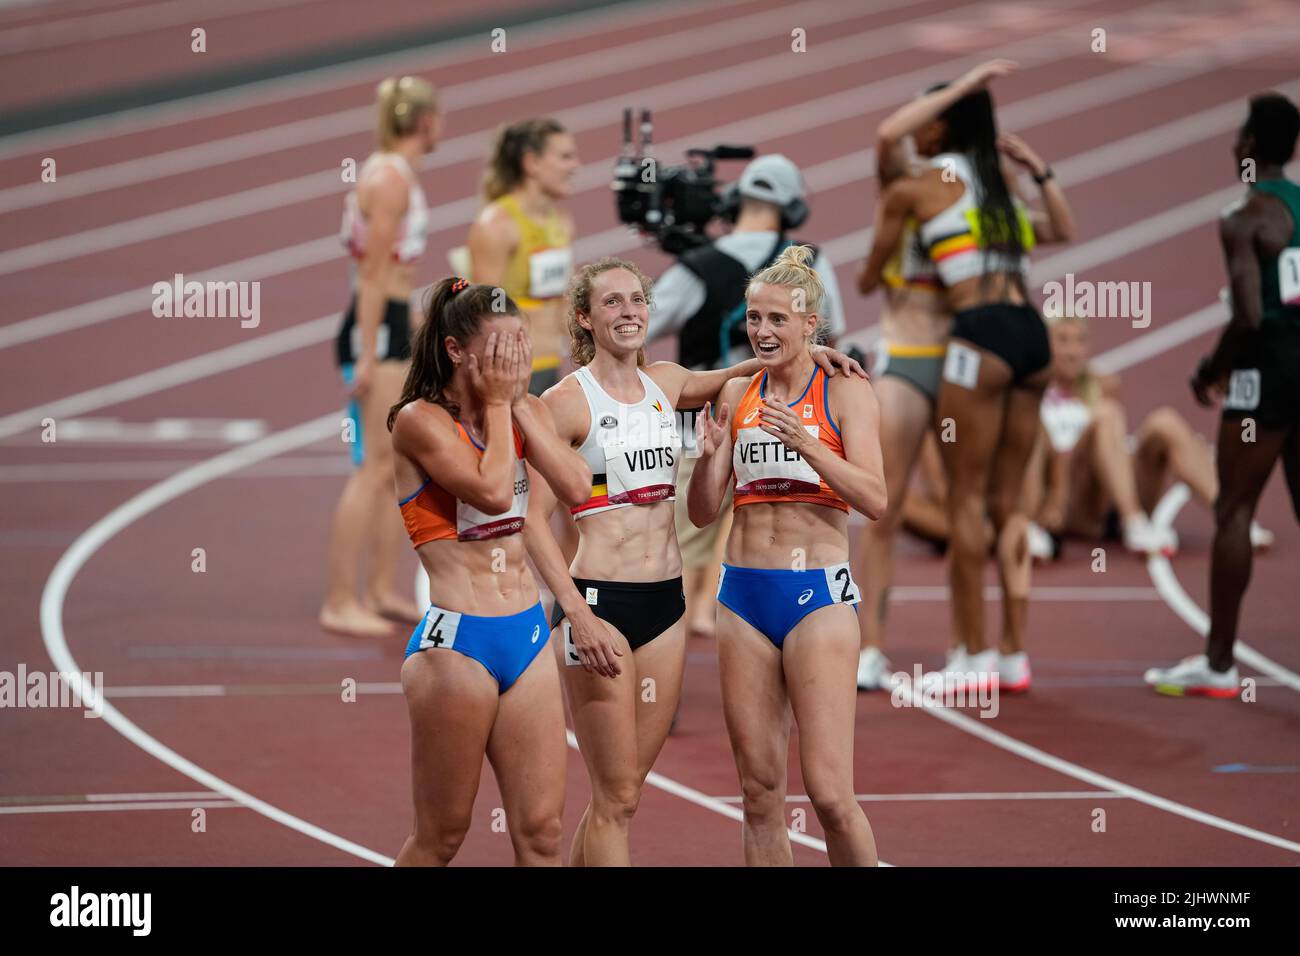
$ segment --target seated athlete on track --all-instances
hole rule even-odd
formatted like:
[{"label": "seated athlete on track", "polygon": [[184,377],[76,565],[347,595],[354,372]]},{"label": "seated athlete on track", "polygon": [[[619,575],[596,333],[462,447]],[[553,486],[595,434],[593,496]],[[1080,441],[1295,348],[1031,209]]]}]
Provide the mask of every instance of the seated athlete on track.
[{"label": "seated athlete on track", "polygon": [[859,626],[850,608],[861,600],[849,567],[848,514],[850,506],[876,521],[887,505],[878,431],[878,406],[869,383],[855,377],[827,377],[808,353],[824,291],[806,246],[795,246],[749,281],[745,323],[763,371],[748,380],[731,380],[721,391],[717,421],[705,409],[696,422],[701,456],[689,486],[690,520],[700,527],[716,519],[728,485],[735,483],[734,514],[719,585],[717,634],[724,715],[741,782],[744,816],[742,840],[747,865],[791,865],[793,857],[786,825],[786,789],[791,710],[799,729],[800,760],[805,788],[823,829],[832,865],[878,865],[874,836],[854,793],[854,732]]},{"label": "seated athlete on track", "polygon": [[564,715],[555,660],[547,653],[548,629],[536,585],[525,558],[524,530],[539,522],[527,515],[530,489],[545,483],[567,503],[585,501],[592,479],[584,461],[556,435],[548,408],[528,391],[531,351],[518,308],[507,298],[502,312],[497,289],[447,277],[432,287],[425,322],[415,339],[411,368],[401,396],[387,417],[395,452],[396,489],[407,531],[430,580],[431,605],[410,638],[401,674],[411,722],[415,825],[397,858],[398,865],[446,865],[454,857],[468,831],[485,755],[495,769],[517,865],[560,865],[566,754]]}]

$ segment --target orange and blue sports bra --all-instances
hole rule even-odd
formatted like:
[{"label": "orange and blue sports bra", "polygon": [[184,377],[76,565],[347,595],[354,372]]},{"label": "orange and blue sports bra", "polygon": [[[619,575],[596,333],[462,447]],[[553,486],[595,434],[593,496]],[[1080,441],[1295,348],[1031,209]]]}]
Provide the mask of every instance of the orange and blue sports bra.
[{"label": "orange and blue sports bra", "polygon": [[[779,439],[760,428],[760,414],[768,373],[763,371],[752,378],[738,405],[731,424],[735,486],[734,508],[756,503],[797,502],[820,505],[848,511],[849,505],[828,486],[802,456],[786,447]],[[839,457],[845,457],[840,431],[830,414],[828,404],[829,379],[820,367],[816,367],[801,395],[788,405],[812,435]]]},{"label": "orange and blue sports bra", "polygon": [[[529,481],[524,463],[524,440],[518,429],[513,429],[515,455],[512,504],[506,512],[494,515],[484,513],[461,501],[427,477],[418,490],[399,502],[404,523],[414,548],[435,540],[475,541],[501,537],[522,531],[527,509]],[[461,423],[456,421],[459,437],[472,444],[481,458],[484,450],[468,433]]]}]

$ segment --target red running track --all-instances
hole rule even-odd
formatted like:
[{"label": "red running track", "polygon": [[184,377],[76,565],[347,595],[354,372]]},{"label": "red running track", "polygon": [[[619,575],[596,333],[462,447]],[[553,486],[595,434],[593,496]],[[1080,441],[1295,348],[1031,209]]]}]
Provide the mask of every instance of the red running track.
[{"label": "red running track", "polygon": [[[7,755],[0,770],[0,861],[13,864],[346,864],[392,857],[410,827],[407,719],[396,683],[403,643],[358,643],[317,629],[327,525],[347,463],[331,430],[344,396],[331,366],[330,326],[347,293],[346,263],[329,242],[344,187],[321,185],[342,160],[369,150],[368,101],[383,69],[358,66],[327,79],[277,81],[181,114],[154,109],[0,142],[0,281],[7,307],[0,342],[9,374],[0,379],[0,543],[7,559],[1,670],[51,670],[60,630],[80,670],[104,672],[110,702],[139,732],[62,709],[2,710]],[[1094,351],[1123,367],[1130,420],[1169,404],[1209,436],[1217,419],[1193,404],[1184,381],[1214,330],[1180,320],[1213,303],[1223,279],[1208,197],[1234,185],[1228,146],[1249,92],[1300,80],[1281,50],[1290,39],[1286,4],[1229,2],[1187,13],[1176,3],[990,4],[737,0],[723,5],[639,4],[591,15],[585,25],[531,31],[498,57],[465,42],[414,53],[412,66],[446,91],[446,140],[422,178],[441,225],[421,266],[428,281],[442,274],[446,250],[462,241],[482,156],[497,123],[529,112],[555,112],[576,128],[585,170],[572,203],[586,257],[621,244],[605,187],[619,139],[617,102],[655,107],[658,139],[705,145],[722,138],[789,154],[809,173],[814,214],[805,232],[836,260],[854,337],[869,341],[879,305],[851,292],[876,194],[865,156],[879,118],[929,80],[954,76],[971,60],[1011,47],[1023,69],[996,90],[1005,125],[1027,136],[1060,170],[1079,218],[1079,242],[1037,260],[1080,279],[1150,281],[1155,315],[1147,331],[1120,320],[1094,322]],[[1142,670],[1198,650],[1201,640],[1164,600],[1141,562],[1110,548],[1106,574],[1092,574],[1084,545],[1036,575],[1029,642],[1037,680],[1029,696],[1003,699],[996,718],[894,707],[886,694],[859,696],[856,781],[885,860],[898,865],[1295,865],[1300,721],[1294,561],[1300,537],[1279,479],[1263,499],[1260,520],[1278,533],[1275,552],[1258,560],[1243,616],[1242,637],[1277,665],[1261,675],[1256,703],[1165,700],[1141,686]],[[692,643],[679,729],[666,745],[633,827],[633,860],[645,865],[740,863],[737,782],[721,718],[713,645]],[[146,422],[167,418],[261,419],[271,437],[264,461],[204,480],[147,511],[120,510],[171,476],[230,451],[223,443],[40,442],[43,416]],[[943,561],[904,539],[887,648],[896,667],[937,665],[950,636]],[[152,318],[149,284],[215,269],[214,278],[262,280],[262,324]],[[1184,548],[1171,567],[1189,597],[1204,609],[1210,520],[1191,503],[1176,518]],[[498,793],[487,771],[460,864],[508,864],[509,840],[490,826]],[[792,749],[790,787],[796,863],[827,863]],[[131,518],[89,552],[71,580],[53,574],[62,557],[108,514]],[[570,834],[588,794],[581,758],[570,751],[566,823]],[[58,159],[59,182],[32,188],[43,156]],[[277,136],[280,123],[316,120],[311,135]],[[257,17],[230,14],[223,26],[256,35]],[[1107,28],[1109,54],[1090,52],[1090,30]],[[0,17],[0,38],[41,13]],[[789,53],[790,30],[806,27],[808,53]],[[657,273],[665,258],[642,249],[632,256]],[[139,747],[151,740],[172,752],[166,763]],[[191,573],[191,553],[205,548],[207,573]],[[361,688],[355,704],[339,699],[346,678]],[[207,812],[206,833],[191,832],[193,808]],[[1113,352],[1145,340],[1150,355]],[[132,39],[140,59],[157,37]]]}]

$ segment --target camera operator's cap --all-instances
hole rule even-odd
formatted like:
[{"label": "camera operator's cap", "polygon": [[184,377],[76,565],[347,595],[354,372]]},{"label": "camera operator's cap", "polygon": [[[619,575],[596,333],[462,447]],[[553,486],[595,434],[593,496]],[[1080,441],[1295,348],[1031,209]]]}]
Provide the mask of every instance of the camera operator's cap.
[{"label": "camera operator's cap", "polygon": [[745,167],[738,182],[738,190],[741,195],[783,206],[796,199],[806,198],[802,176],[797,166],[782,154],[768,154],[756,158]]}]

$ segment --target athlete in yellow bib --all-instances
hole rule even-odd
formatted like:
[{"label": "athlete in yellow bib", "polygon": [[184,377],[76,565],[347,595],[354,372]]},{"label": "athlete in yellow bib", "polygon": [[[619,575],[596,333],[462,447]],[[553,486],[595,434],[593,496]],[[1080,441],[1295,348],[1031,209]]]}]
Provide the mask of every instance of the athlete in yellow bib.
[{"label": "athlete in yellow bib", "polygon": [[468,270],[476,283],[501,287],[528,316],[534,355],[530,391],[538,395],[558,380],[561,361],[569,346],[565,315],[564,296],[573,267],[572,243],[574,230],[572,219],[559,205],[570,193],[570,180],[579,163],[574,138],[554,119],[530,119],[504,127],[500,132],[484,178],[483,192],[487,203],[468,234]]}]

